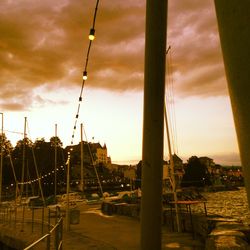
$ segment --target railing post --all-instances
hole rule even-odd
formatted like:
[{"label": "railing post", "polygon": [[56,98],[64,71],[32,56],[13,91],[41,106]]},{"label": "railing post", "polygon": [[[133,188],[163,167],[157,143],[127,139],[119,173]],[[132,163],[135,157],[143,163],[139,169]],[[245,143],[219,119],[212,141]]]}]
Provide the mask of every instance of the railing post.
[{"label": "railing post", "polygon": [[11,227],[11,208],[9,207],[8,211],[9,209],[9,223]]},{"label": "railing post", "polygon": [[50,236],[51,238],[50,232],[47,238],[47,250],[50,250]]},{"label": "railing post", "polygon": [[54,245],[55,243],[55,249],[57,250],[58,249],[58,245],[59,237],[58,238],[59,234],[58,236],[59,230],[59,226],[57,223],[55,230],[55,240]]},{"label": "railing post", "polygon": [[57,223],[57,208],[56,206],[55,213],[55,226]]},{"label": "railing post", "polygon": [[16,219],[17,215],[17,207],[15,205],[15,210],[14,214],[15,212],[14,219],[14,225],[16,229],[16,221],[17,217]]},{"label": "railing post", "polygon": [[42,207],[42,233],[43,235],[44,222],[44,207]]},{"label": "railing post", "polygon": [[32,232],[33,234],[34,224],[34,208],[32,206]]},{"label": "railing post", "polygon": [[47,242],[47,250],[51,249],[50,248],[50,236],[51,238],[50,229],[50,209],[48,209],[48,234],[49,234]]},{"label": "railing post", "polygon": [[60,232],[59,236],[61,237],[59,237],[60,243],[60,249],[62,249],[62,245],[63,231],[63,218],[61,217],[59,228],[60,228],[59,232]]},{"label": "railing post", "polygon": [[24,219],[25,211],[25,207],[23,204],[22,217],[22,223],[21,232],[25,231],[24,230]]},{"label": "railing post", "polygon": [[50,233],[50,209],[48,209],[48,233]]}]

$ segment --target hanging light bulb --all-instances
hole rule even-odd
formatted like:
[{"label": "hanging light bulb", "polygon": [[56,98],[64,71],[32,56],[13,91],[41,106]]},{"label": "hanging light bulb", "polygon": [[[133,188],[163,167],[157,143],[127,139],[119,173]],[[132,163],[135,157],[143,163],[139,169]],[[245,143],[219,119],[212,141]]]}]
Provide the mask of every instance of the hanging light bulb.
[{"label": "hanging light bulb", "polygon": [[87,78],[87,71],[84,71],[83,74],[83,80],[87,80],[88,76]]},{"label": "hanging light bulb", "polygon": [[90,30],[89,36],[89,40],[93,41],[95,38],[95,30],[96,29],[92,28]]}]

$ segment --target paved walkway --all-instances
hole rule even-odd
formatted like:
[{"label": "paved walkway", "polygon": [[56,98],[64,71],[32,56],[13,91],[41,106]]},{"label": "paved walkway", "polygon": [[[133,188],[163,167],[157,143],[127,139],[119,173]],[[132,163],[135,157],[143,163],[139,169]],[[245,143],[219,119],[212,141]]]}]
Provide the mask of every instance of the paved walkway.
[{"label": "paved walkway", "polygon": [[[80,224],[70,226],[70,231],[64,233],[63,240],[63,250],[77,250],[81,249],[92,250],[96,249],[107,250],[112,250],[116,249],[121,250],[140,250],[140,224],[138,220],[129,217],[116,215],[114,216],[105,216],[99,211],[100,205],[98,206],[88,206],[81,208]],[[170,232],[167,228],[163,226],[162,231],[162,249],[181,249],[186,250],[193,249],[200,250],[205,248],[200,241],[192,239],[192,235],[187,233],[182,233]]]}]

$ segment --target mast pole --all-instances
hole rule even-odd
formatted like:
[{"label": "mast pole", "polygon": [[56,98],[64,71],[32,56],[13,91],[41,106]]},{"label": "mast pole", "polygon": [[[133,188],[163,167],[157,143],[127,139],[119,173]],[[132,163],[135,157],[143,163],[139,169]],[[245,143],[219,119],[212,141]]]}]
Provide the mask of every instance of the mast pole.
[{"label": "mast pole", "polygon": [[141,212],[141,250],[161,249],[161,233],[162,211],[162,191],[163,159],[164,129],[164,109],[165,87],[165,65],[166,43],[167,9],[167,0],[146,0],[146,26],[145,43],[144,84],[144,101],[143,124],[143,137],[142,160],[142,189]]},{"label": "mast pole", "polygon": [[84,175],[83,170],[83,125],[81,122],[81,181],[80,185],[81,187],[81,191],[84,192],[84,177],[83,173]]},{"label": "mast pole", "polygon": [[69,207],[69,199],[70,183],[70,175],[69,177],[70,171],[70,150],[68,153],[68,157],[66,165],[67,165],[67,184],[66,188],[67,198],[66,215],[66,231],[68,231],[69,233],[70,227],[70,216],[69,212],[70,214]]},{"label": "mast pole", "polygon": [[25,161],[26,141],[26,131],[27,117],[25,117],[24,126],[24,131],[23,146],[23,152],[22,167],[21,182],[21,197],[22,199],[24,185],[24,181]]},{"label": "mast pole", "polygon": [[170,136],[168,124],[168,120],[166,108],[166,103],[164,106],[164,110],[166,127],[167,139],[169,152],[170,166],[171,173],[172,179],[172,186],[174,198],[175,203],[176,219],[177,227],[177,231],[180,232],[180,224],[178,210],[177,199],[178,201],[176,190],[176,184],[175,175],[174,164],[172,152],[170,140]]},{"label": "mast pole", "polygon": [[3,122],[4,118],[3,113],[0,113],[2,116],[1,134],[1,157],[0,162],[1,160],[0,165],[0,204],[2,201],[2,181],[3,165],[3,148],[4,144],[3,129]]},{"label": "mast pole", "polygon": [[56,201],[57,189],[57,142],[58,144],[57,139],[57,124],[55,124],[55,140],[54,144],[55,148],[55,159],[54,174],[54,185],[55,183],[54,188],[54,198]]}]

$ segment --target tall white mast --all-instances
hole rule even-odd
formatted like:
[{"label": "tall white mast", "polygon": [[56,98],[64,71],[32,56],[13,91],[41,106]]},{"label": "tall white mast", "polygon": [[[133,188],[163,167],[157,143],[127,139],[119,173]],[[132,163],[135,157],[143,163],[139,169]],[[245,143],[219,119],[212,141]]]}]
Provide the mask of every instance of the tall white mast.
[{"label": "tall white mast", "polygon": [[168,119],[167,114],[166,105],[165,103],[164,109],[166,128],[167,138],[169,154],[170,163],[171,177],[171,183],[174,197],[175,205],[176,217],[177,229],[179,233],[180,231],[180,224],[179,220],[178,207],[177,203],[176,203],[178,199],[177,197],[176,188],[175,173],[173,157],[171,148],[170,137],[169,129],[168,124]]}]

